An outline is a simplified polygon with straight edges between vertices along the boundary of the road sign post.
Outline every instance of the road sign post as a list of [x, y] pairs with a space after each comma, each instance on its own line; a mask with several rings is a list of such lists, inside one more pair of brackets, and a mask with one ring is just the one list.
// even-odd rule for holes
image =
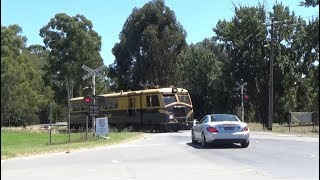
[[247, 85], [247, 82], [244, 82], [243, 84], [243, 79], [241, 79], [241, 83], [236, 82], [236, 84], [238, 87], [237, 86], [236, 91], [241, 90], [241, 119], [243, 123], [244, 121], [244, 104], [243, 99], [244, 91], [246, 91], [246, 89], [247, 88], [243, 87]]
[[[103, 79], [104, 77], [98, 72], [101, 71], [104, 67], [104, 65], [101, 66], [95, 69], [90, 68], [85, 65], [83, 65], [82, 68], [83, 69], [89, 72], [81, 78], [84, 80], [92, 76], [92, 94], [95, 98], [95, 80], [96, 75], [98, 75], [102, 77]], [[92, 116], [92, 128], [94, 135], [95, 133], [95, 116]], [[94, 97], [93, 100], [93, 105], [97, 105], [95, 104], [96, 102]]]

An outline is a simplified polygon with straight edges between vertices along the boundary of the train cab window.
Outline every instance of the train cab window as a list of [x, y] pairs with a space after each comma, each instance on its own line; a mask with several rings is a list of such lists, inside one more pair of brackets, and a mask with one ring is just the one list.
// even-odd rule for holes
[[190, 101], [189, 96], [187, 95], [178, 95], [179, 102], [182, 102], [187, 104], [191, 104]]
[[173, 103], [177, 101], [175, 95], [163, 95], [163, 100], [165, 105], [167, 105]]
[[146, 96], [147, 106], [148, 107], [159, 107], [160, 105], [158, 95], [152, 95], [150, 96]]

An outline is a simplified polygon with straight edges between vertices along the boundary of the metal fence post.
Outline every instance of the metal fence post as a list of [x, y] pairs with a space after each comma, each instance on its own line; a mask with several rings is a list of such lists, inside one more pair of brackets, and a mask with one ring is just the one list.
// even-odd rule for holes
[[313, 110], [311, 117], [312, 117], [313, 130], [312, 128], [313, 132], [315, 128], [315, 116], [314, 118], [315, 114]]
[[50, 145], [52, 142], [52, 124], [51, 115], [52, 103], [50, 103], [49, 108], [49, 118], [48, 116], [50, 125], [49, 128], [50, 128], [49, 131], [50, 136], [49, 139]]
[[291, 112], [289, 110], [289, 131], [290, 133], [291, 120]]

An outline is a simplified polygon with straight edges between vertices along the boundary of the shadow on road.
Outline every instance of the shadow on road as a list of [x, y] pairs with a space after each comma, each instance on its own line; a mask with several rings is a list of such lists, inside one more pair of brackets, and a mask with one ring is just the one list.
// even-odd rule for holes
[[191, 142], [187, 143], [186, 144], [196, 149], [241, 149], [241, 146], [237, 144], [210, 144], [205, 148], [202, 147], [200, 143], [197, 143], [195, 144]]

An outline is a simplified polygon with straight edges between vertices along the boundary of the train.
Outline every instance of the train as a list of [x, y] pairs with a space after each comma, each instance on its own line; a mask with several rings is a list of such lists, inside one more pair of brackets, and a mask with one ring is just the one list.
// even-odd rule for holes
[[[140, 130], [147, 130], [165, 132], [173, 131], [176, 132], [183, 129], [189, 129], [193, 126], [194, 114], [191, 98], [187, 89], [175, 87], [166, 87], [162, 88], [156, 88], [139, 90], [104, 94], [96, 96], [94, 104], [100, 107], [99, 113], [97, 117], [108, 117], [108, 121], [110, 128], [123, 129], [126, 127], [131, 127]], [[89, 112], [89, 106], [94, 103], [85, 100], [86, 97], [77, 97], [70, 100], [70, 127], [74, 129], [85, 127], [86, 119]], [[89, 121], [89, 127], [92, 127], [92, 121]]]

